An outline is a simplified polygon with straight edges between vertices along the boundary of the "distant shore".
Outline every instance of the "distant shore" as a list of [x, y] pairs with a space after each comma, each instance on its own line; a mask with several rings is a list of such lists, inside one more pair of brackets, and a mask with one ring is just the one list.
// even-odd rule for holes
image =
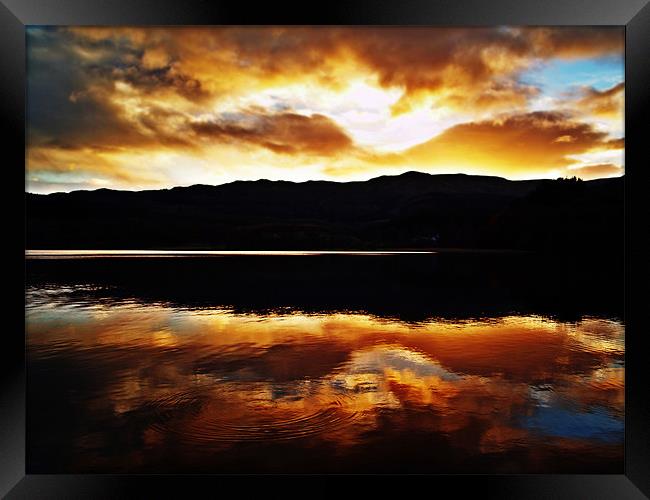
[[353, 255], [422, 254], [455, 253], [476, 254], [529, 254], [535, 252], [512, 249], [475, 249], [453, 248], [410, 248], [368, 249], [289, 249], [282, 250], [266, 249], [227, 250], [221, 249], [192, 248], [158, 248], [154, 249], [25, 249], [26, 257], [93, 255], [97, 256], [106, 255], [126, 256], [149, 255], [153, 254], [164, 255], [182, 254], [193, 255], [313, 255], [321, 254], [328, 255]]

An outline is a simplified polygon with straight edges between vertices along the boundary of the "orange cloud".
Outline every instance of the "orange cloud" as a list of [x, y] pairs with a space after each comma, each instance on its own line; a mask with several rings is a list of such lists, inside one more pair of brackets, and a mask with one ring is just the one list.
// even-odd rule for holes
[[[238, 141], [259, 146], [281, 154], [291, 154], [302, 153], [329, 156], [352, 150], [353, 144], [349, 136], [329, 118], [319, 114], [307, 116], [287, 112], [274, 114], [246, 114], [239, 122], [217, 121], [196, 122], [191, 124], [191, 129], [200, 137], [204, 139], [224, 141]], [[244, 125], [240, 122], [249, 122], [250, 126]]]
[[[537, 91], [533, 88], [517, 81], [518, 74], [539, 59], [588, 57], [622, 53], [624, 45], [623, 31], [619, 28], [495, 28], [365, 27], [236, 27], [190, 28], [71, 28], [79, 39], [95, 43], [125, 39], [144, 54], [140, 62], [127, 68], [125, 72], [136, 71], [144, 86], [159, 82], [178, 87], [179, 92], [194, 92], [194, 85], [215, 95], [244, 88], [256, 88], [270, 84], [309, 79], [324, 85], [342, 86], [351, 74], [376, 76], [380, 85], [387, 88], [396, 87], [403, 90], [404, 96], [394, 107], [395, 112], [405, 112], [426, 95], [434, 95], [442, 102], [454, 105], [471, 105], [493, 107], [520, 104]], [[142, 73], [142, 69], [163, 68], [182, 76]]]
[[625, 46], [624, 32], [620, 27], [572, 27], [565, 29], [559, 29], [551, 27], [531, 28], [528, 31], [530, 42], [539, 56], [546, 57], [556, 57], [568, 59], [614, 54], [622, 54]]
[[621, 116], [624, 109], [624, 94], [625, 86], [623, 81], [606, 90], [600, 91], [592, 87], [583, 87], [580, 92], [581, 96], [576, 103], [577, 108], [584, 110], [593, 115], [609, 117], [617, 117]]
[[586, 180], [604, 177], [619, 176], [623, 174], [623, 167], [609, 163], [606, 164], [601, 164], [587, 165], [583, 167], [568, 169], [567, 173]]
[[618, 149], [620, 145], [619, 141], [608, 141], [607, 133], [597, 130], [590, 124], [575, 120], [565, 113], [548, 111], [512, 115], [479, 122], [465, 123], [452, 127], [430, 141], [412, 148], [403, 154], [405, 162], [414, 162], [421, 165], [488, 165], [506, 171], [529, 168], [533, 170], [558, 168], [575, 163], [569, 156], [595, 150]]
[[[50, 28], [35, 27], [28, 30], [28, 169], [34, 172], [112, 178], [124, 187], [130, 180], [186, 183], [216, 180], [199, 162], [217, 165], [225, 180], [242, 177], [242, 168], [248, 168], [247, 179], [258, 175], [270, 178], [290, 175], [277, 171], [307, 172], [299, 176], [372, 177], [381, 169], [408, 168], [464, 170], [503, 175], [540, 175], [577, 163], [572, 154], [624, 147], [616, 124], [601, 120], [622, 112], [623, 82], [603, 92], [587, 86], [558, 104], [573, 114], [558, 113], [555, 101], [547, 111], [530, 113], [531, 104], [540, 102], [540, 88], [521, 80], [522, 73], [546, 59], [592, 57], [624, 53], [622, 28], [569, 28], [297, 27], [84, 27]], [[385, 153], [403, 146], [381, 144], [393, 129], [400, 135], [419, 127], [418, 133], [397, 142], [409, 145], [432, 138], [401, 153]], [[171, 164], [171, 154], [187, 169], [190, 162], [195, 170], [190, 178], [159, 167]], [[150, 172], [141, 163], [156, 154], [162, 163], [148, 162]], [[591, 164], [609, 163], [611, 158], [588, 158]]]

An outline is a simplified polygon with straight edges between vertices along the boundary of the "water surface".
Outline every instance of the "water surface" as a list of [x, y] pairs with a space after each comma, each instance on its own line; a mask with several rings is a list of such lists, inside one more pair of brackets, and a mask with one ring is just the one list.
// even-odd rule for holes
[[618, 303], [618, 281], [590, 267], [581, 272], [574, 262], [544, 264], [510, 256], [372, 255], [320, 255], [309, 258], [298, 255], [223, 255], [218, 259], [204, 256], [181, 259], [139, 256], [28, 260], [27, 314], [28, 378], [28, 468], [29, 472], [485, 472], [489, 473], [622, 472], [623, 458], [624, 379], [624, 325]]

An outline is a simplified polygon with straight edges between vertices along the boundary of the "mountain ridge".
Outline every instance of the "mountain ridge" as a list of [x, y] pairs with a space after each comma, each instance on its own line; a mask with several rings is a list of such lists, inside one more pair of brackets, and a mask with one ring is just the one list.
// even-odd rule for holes
[[616, 217], [622, 206], [624, 177], [587, 181], [561, 179], [511, 180], [499, 177], [462, 174], [432, 174], [410, 171], [403, 174], [350, 182], [316, 181], [297, 182], [262, 180], [233, 182], [214, 186], [201, 184], [157, 190], [125, 191], [102, 188], [44, 195], [26, 193], [27, 248], [111, 248], [300, 249], [369, 249], [443, 246], [465, 248], [547, 249], [573, 245], [583, 246], [584, 242], [594, 241], [599, 230], [618, 231]]
[[[36, 196], [46, 196], [76, 193], [115, 192], [125, 192], [134, 193], [167, 191], [180, 190], [192, 188], [217, 188], [235, 184], [272, 183], [298, 185], [315, 184], [330, 184], [343, 185], [360, 184], [398, 178], [425, 178], [429, 179], [458, 178], [490, 179], [510, 183], [525, 183], [546, 181], [552, 179], [509, 179], [504, 177], [487, 175], [459, 173], [447, 174], [433, 174], [417, 171], [407, 171], [400, 174], [390, 175], [388, 174], [370, 178], [366, 180], [340, 181], [320, 179], [301, 181], [293, 181], [280, 179], [276, 180], [263, 178], [252, 180], [246, 180], [240, 179], [220, 184], [206, 184], [200, 183], [183, 186], [175, 186], [167, 188], [135, 190], [127, 190], [107, 188], [87, 189], [83, 189], [68, 191], [58, 191], [50, 193], [37, 193], [26, 191], [26, 194]], [[607, 178], [587, 180], [583, 182], [590, 182], [608, 180]]]

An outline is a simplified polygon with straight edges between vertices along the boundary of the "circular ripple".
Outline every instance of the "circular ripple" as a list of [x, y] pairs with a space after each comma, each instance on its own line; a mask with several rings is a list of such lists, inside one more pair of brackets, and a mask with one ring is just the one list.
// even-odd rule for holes
[[230, 390], [226, 391], [210, 388], [172, 394], [154, 401], [148, 405], [153, 415], [152, 429], [168, 436], [174, 435], [182, 442], [197, 444], [249, 442], [275, 442], [306, 438], [332, 432], [350, 424], [357, 415], [351, 404], [351, 397], [343, 393], [322, 395], [318, 394], [278, 398], [260, 397], [241, 391]]

